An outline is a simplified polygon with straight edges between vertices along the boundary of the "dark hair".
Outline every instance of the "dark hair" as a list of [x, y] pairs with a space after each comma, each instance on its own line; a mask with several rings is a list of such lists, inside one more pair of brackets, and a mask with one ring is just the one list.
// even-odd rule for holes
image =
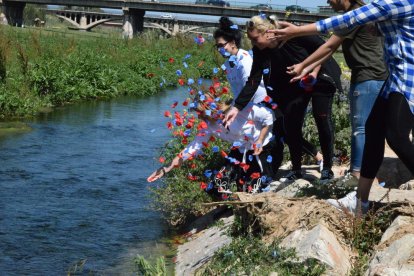
[[219, 28], [215, 30], [213, 37], [216, 39], [221, 37], [225, 40], [229, 42], [234, 41], [236, 46], [239, 48], [241, 47], [241, 42], [242, 36], [241, 31], [237, 28], [230, 28], [235, 24], [227, 17], [221, 17], [219, 21], [220, 26]]

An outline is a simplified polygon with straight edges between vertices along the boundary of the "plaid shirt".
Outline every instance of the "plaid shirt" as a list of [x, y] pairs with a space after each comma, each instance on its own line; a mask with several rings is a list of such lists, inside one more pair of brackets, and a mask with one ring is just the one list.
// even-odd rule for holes
[[414, 0], [376, 0], [371, 3], [341, 15], [316, 22], [317, 30], [323, 33], [344, 29], [348, 29], [370, 22], [377, 22], [379, 28], [385, 38], [384, 49], [385, 60], [387, 64], [390, 75], [383, 90], [383, 97], [388, 98], [389, 93], [394, 92], [403, 93], [407, 100], [411, 110], [414, 115]]

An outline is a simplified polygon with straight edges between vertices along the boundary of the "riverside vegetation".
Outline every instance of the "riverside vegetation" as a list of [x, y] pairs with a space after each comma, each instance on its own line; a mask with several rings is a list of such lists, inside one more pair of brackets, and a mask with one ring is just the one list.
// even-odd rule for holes
[[0, 26], [0, 118], [12, 118], [33, 115], [45, 108], [58, 106], [83, 100], [104, 99], [125, 95], [147, 96], [156, 94], [167, 87], [174, 87], [177, 83], [174, 72], [181, 66], [182, 60], [186, 54], [196, 55], [197, 59], [187, 60], [187, 62], [193, 76], [207, 78], [211, 77], [211, 69], [215, 65], [214, 57], [211, 53], [212, 49], [209, 44], [199, 46], [193, 42], [193, 37], [178, 37], [166, 40], [159, 40], [154, 33], [146, 33], [138, 39], [130, 40], [123, 40], [109, 37], [103, 38], [94, 38], [85, 36], [77, 38], [39, 30], [24, 30]]

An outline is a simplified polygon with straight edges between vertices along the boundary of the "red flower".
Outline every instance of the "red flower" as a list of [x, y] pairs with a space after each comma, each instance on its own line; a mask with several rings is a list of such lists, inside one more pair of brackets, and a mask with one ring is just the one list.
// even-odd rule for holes
[[178, 103], [176, 100], [171, 106], [171, 108], [175, 108], [178, 104]]
[[194, 163], [192, 163], [191, 165], [190, 163], [190, 168], [193, 169], [194, 169], [198, 166]]
[[149, 73], [148, 72], [147, 77], [150, 78], [154, 77], [155, 74], [153, 73]]
[[206, 122], [204, 121], [202, 121], [198, 124], [197, 129], [199, 130], [203, 129], [207, 129], [208, 127]]
[[214, 142], [216, 139], [214, 136], [210, 136], [209, 141]]
[[182, 86], [186, 83], [185, 82], [184, 80], [180, 78], [179, 80], [178, 78], [178, 82], [180, 86]]
[[174, 61], [174, 58], [170, 57], [168, 61], [171, 63], [174, 63], [175, 59]]
[[213, 86], [210, 86], [209, 90], [212, 95], [215, 95], [216, 93], [216, 92]]
[[168, 129], [172, 129], [173, 128], [173, 124], [171, 122], [167, 122], [167, 127]]
[[182, 104], [183, 106], [187, 106], [189, 102], [189, 101], [187, 98]]
[[266, 96], [264, 99], [264, 101], [269, 103], [270, 101], [271, 103], [272, 99], [270, 96]]
[[169, 111], [165, 111], [164, 114], [165, 117], [171, 117], [171, 113]]
[[213, 86], [216, 90], [217, 89], [220, 87], [220, 82], [218, 81], [214, 81]]
[[240, 166], [246, 173], [249, 168], [251, 166], [245, 163], [240, 163]]
[[183, 145], [187, 145], [188, 143], [188, 142], [187, 138], [183, 138], [185, 139], [182, 139], [182, 143]]
[[207, 148], [209, 147], [209, 144], [206, 142], [202, 142], [203, 146]]
[[204, 182], [200, 182], [200, 187], [203, 191], [204, 190], [207, 188], [207, 184]]
[[190, 181], [194, 181], [198, 179], [198, 177], [196, 176], [194, 176], [190, 174], [188, 174], [187, 179], [192, 180]]
[[164, 163], [165, 162], [165, 158], [164, 157], [160, 157], [159, 160], [160, 163]]
[[256, 173], [252, 173], [250, 176], [251, 179], [255, 179], [260, 178], [260, 173], [258, 172], [254, 172]]
[[227, 87], [223, 87], [222, 89], [222, 93], [224, 94], [228, 94], [229, 90]]
[[193, 127], [193, 123], [189, 122], [190, 123], [187, 123], [185, 127], [188, 129], [191, 129]]
[[221, 172], [219, 172], [216, 174], [216, 178], [221, 179], [223, 176]]

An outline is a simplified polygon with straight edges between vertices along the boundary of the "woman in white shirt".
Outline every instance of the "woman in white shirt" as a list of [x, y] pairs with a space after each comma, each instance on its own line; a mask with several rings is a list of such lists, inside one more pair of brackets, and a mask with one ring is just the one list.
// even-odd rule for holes
[[[236, 180], [238, 191], [258, 192], [267, 187], [271, 180], [273, 173], [271, 163], [272, 162], [271, 151], [273, 136], [272, 131], [272, 127], [274, 120], [274, 113], [268, 108], [251, 103], [238, 114], [235, 120], [230, 127], [225, 128], [221, 121], [224, 117], [230, 106], [230, 102], [225, 103], [221, 102], [215, 103], [213, 96], [207, 93], [202, 96], [196, 97], [194, 102], [196, 106], [195, 109], [200, 118], [206, 122], [205, 127], [200, 129], [192, 142], [188, 145], [173, 159], [171, 163], [156, 170], [146, 179], [150, 182], [157, 180], [189, 158], [202, 153], [203, 144], [209, 141], [211, 136], [219, 138], [232, 143], [232, 149], [226, 158], [228, 163], [238, 169]], [[226, 193], [230, 191], [221, 191], [218, 189], [219, 192]]]

